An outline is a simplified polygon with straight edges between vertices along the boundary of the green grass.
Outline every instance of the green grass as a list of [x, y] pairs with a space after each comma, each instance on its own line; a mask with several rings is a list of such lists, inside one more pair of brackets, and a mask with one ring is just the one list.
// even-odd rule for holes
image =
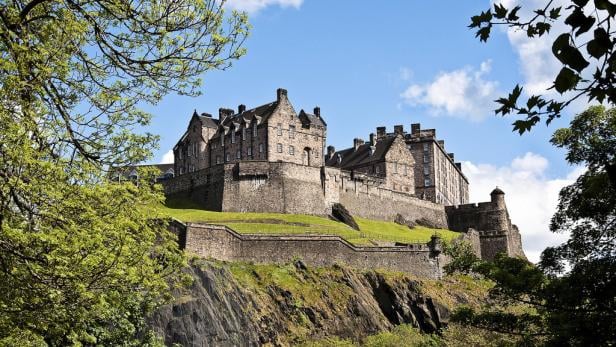
[[382, 242], [399, 242], [408, 243], [429, 241], [431, 236], [436, 233], [445, 240], [450, 240], [457, 237], [459, 233], [441, 229], [434, 229], [418, 226], [412, 229], [392, 222], [378, 221], [355, 217], [355, 219], [360, 228], [359, 232], [342, 223], [322, 217], [307, 215], [271, 213], [214, 212], [201, 209], [189, 202], [178, 202], [172, 201], [166, 206], [157, 207], [158, 212], [164, 216], [169, 216], [185, 222], [198, 222], [225, 225], [239, 233], [252, 234], [301, 234], [324, 235], [337, 235], [356, 245], [373, 245]]

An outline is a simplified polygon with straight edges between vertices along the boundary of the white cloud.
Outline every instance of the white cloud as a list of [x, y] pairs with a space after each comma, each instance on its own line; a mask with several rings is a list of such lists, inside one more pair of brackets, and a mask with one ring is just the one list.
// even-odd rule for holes
[[174, 163], [174, 155], [172, 150], [169, 150], [163, 155], [161, 160], [160, 163], [161, 164], [169, 164]]
[[250, 13], [255, 13], [259, 11], [268, 6], [277, 5], [281, 7], [292, 7], [298, 9], [302, 4], [304, 0], [228, 0], [224, 5], [235, 10], [244, 11]]
[[412, 84], [401, 94], [401, 98], [408, 104], [412, 106], [426, 106], [432, 115], [444, 114], [467, 119], [474, 121], [479, 121], [491, 114], [498, 91], [498, 83], [484, 78], [491, 71], [491, 61], [489, 60], [481, 63], [479, 69], [468, 67], [448, 72], [440, 72], [432, 82], [423, 84]]
[[489, 201], [489, 194], [497, 185], [506, 193], [505, 197], [512, 222], [518, 226], [522, 236], [523, 248], [530, 261], [537, 262], [542, 250], [549, 246], [560, 244], [567, 239], [569, 235], [556, 234], [549, 231], [549, 222], [556, 209], [559, 191], [563, 187], [572, 183], [583, 172], [583, 168], [574, 168], [566, 177], [556, 178], [546, 178], [545, 172], [549, 164], [547, 159], [540, 155], [529, 152], [522, 156], [514, 158], [509, 165], [498, 167], [487, 164], [474, 164], [470, 162], [463, 162], [463, 171], [469, 179], [470, 185], [470, 200], [474, 202]]
[[[529, 38], [524, 30], [502, 26], [500, 28], [506, 32], [508, 40], [518, 57], [519, 68], [523, 78], [522, 86], [526, 95], [543, 95], [549, 98], [561, 99], [565, 100], [573, 94], [569, 93], [562, 96], [553, 89], [547, 90], [552, 84], [563, 65], [552, 54], [552, 44], [559, 35], [570, 31], [564, 20], [571, 11], [565, 8], [570, 5], [570, 1], [564, 0], [554, 0], [552, 6], [556, 7], [561, 6], [561, 17], [555, 22], [549, 23], [553, 25], [549, 32], [541, 37]], [[523, 19], [530, 18], [535, 15], [533, 10], [545, 7], [546, 0], [491, 0], [490, 4], [501, 3], [506, 7], [510, 9], [518, 5], [522, 7], [518, 15]], [[581, 112], [589, 106], [587, 98], [582, 97], [571, 104], [569, 108], [573, 113]], [[584, 72], [584, 77], [588, 79], [592, 78], [591, 74], [595, 71], [596, 59], [588, 59], [591, 64]], [[576, 42], [580, 43], [587, 42], [592, 36], [593, 29], [576, 38]], [[594, 5], [591, 0], [585, 8], [585, 13], [593, 13]], [[581, 48], [580, 52], [585, 53], [585, 49]]]

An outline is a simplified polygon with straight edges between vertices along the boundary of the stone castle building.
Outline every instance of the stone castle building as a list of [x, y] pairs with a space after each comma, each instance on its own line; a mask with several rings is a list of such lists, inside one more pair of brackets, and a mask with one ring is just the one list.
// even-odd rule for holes
[[358, 138], [353, 140], [353, 146], [339, 151], [329, 145], [325, 153], [327, 126], [318, 106], [310, 114], [301, 109], [298, 113], [289, 100], [286, 90], [278, 88], [275, 101], [250, 109], [243, 105], [238, 106], [237, 111], [221, 107], [217, 119], [206, 113], [194, 113], [185, 132], [173, 149], [175, 177], [164, 181], [166, 195], [190, 199], [213, 211], [294, 213], [328, 216], [334, 203], [341, 203], [354, 215], [372, 219], [393, 220], [399, 215], [409, 220], [424, 220], [435, 226], [463, 232], [473, 230], [477, 237], [476, 249], [482, 256], [491, 257], [502, 251], [510, 255], [522, 255], [519, 231], [511, 222], [501, 193], [495, 191], [490, 202], [468, 205], [468, 180], [462, 172], [460, 164], [454, 161], [454, 154], [446, 152], [444, 141], [438, 140], [434, 129], [422, 130], [419, 124], [412, 124], [410, 133], [405, 132], [401, 125], [395, 125], [393, 133], [388, 133], [385, 127], [379, 127], [366, 140]]

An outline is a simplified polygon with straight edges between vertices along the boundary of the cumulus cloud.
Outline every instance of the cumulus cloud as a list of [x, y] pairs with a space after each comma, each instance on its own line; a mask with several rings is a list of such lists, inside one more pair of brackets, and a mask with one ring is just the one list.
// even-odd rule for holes
[[[553, 89], [549, 89], [563, 65], [552, 54], [552, 44], [559, 35], [570, 31], [568, 26], [564, 24], [564, 20], [570, 11], [565, 8], [570, 5], [570, 1], [564, 0], [554, 0], [552, 4], [555, 7], [562, 6], [561, 18], [552, 24], [550, 32], [540, 37], [529, 38], [524, 30], [502, 26], [500, 28], [506, 31], [507, 37], [513, 49], [518, 56], [519, 68], [523, 78], [520, 84], [524, 87], [525, 95], [543, 95], [551, 98], [562, 99], [569, 97], [571, 92], [562, 96]], [[522, 18], [530, 18], [534, 15], [533, 10], [545, 7], [546, 1], [542, 0], [491, 0], [490, 4], [501, 3], [509, 9], [519, 5], [523, 7], [518, 14]], [[580, 112], [588, 107], [588, 99], [580, 98], [572, 103], [569, 108], [573, 112]], [[591, 64], [584, 72], [585, 78], [592, 79], [591, 74], [595, 71], [596, 59], [588, 59]], [[587, 42], [592, 36], [593, 29], [575, 39], [580, 43]], [[585, 8], [585, 13], [591, 13], [594, 5], [591, 0]], [[580, 52], [585, 53], [585, 49], [581, 48]]]
[[228, 0], [224, 5], [235, 10], [244, 11], [250, 13], [255, 13], [269, 6], [276, 5], [282, 7], [292, 7], [298, 9], [302, 4], [304, 0]]
[[549, 231], [549, 222], [556, 209], [560, 189], [572, 183], [583, 172], [583, 168], [574, 168], [567, 176], [556, 178], [549, 178], [544, 174], [549, 165], [548, 160], [540, 155], [529, 152], [522, 156], [514, 158], [508, 165], [498, 167], [493, 165], [485, 164], [476, 164], [469, 162], [463, 162], [463, 171], [469, 179], [470, 185], [470, 201], [476, 202], [487, 201], [492, 190], [498, 185], [506, 193], [505, 197], [512, 222], [519, 227], [522, 237], [523, 247], [529, 260], [537, 263], [542, 250], [549, 246], [560, 244], [567, 239], [569, 235], [556, 234]]
[[160, 164], [169, 164], [174, 163], [174, 155], [172, 150], [169, 150], [163, 155], [161, 159]]
[[421, 84], [412, 84], [400, 95], [406, 104], [413, 106], [425, 106], [433, 116], [443, 114], [468, 119], [474, 121], [479, 121], [491, 114], [494, 107], [493, 101], [498, 93], [498, 82], [485, 78], [491, 69], [491, 60], [480, 63], [479, 68], [467, 67], [452, 71], [439, 73], [432, 82]]

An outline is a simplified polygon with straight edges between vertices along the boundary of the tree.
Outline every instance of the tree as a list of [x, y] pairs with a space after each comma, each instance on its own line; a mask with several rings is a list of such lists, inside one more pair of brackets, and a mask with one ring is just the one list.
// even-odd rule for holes
[[[557, 211], [552, 219], [550, 227], [553, 232], [570, 232], [570, 239], [560, 246], [547, 248], [542, 254], [540, 264], [536, 266], [524, 260], [500, 256], [493, 263], [482, 262], [474, 266], [474, 270], [496, 282], [491, 294], [499, 304], [479, 313], [467, 308], [459, 310], [454, 316], [455, 320], [487, 329], [519, 335], [534, 344], [588, 346], [616, 344], [616, 247], [616, 144], [616, 109], [606, 109], [602, 106], [595, 106], [575, 117], [568, 128], [559, 129], [554, 134], [551, 141], [555, 146], [566, 149], [568, 163], [586, 165], [587, 171], [572, 184], [561, 190]], [[517, 310], [510, 309], [518, 304]]]
[[225, 69], [245, 52], [241, 47], [248, 30], [245, 14], [225, 14], [222, 1], [31, 0], [2, 2], [0, 12], [0, 344], [38, 344], [59, 345], [76, 344], [127, 345], [144, 343], [153, 339], [144, 321], [149, 312], [169, 298], [170, 290], [183, 280], [178, 271], [185, 262], [173, 236], [151, 211], [162, 198], [160, 188], [152, 185], [152, 171], [140, 172], [141, 182], [109, 182], [106, 171], [115, 166], [140, 162], [149, 157], [158, 137], [148, 133], [140, 133], [136, 127], [150, 123], [150, 116], [139, 108], [145, 103], [156, 103], [166, 94], [198, 95], [203, 73], [217, 69]]
[[552, 52], [562, 66], [551, 87], [565, 97], [561, 100], [551, 99], [541, 95], [532, 95], [524, 102], [519, 100], [523, 89], [517, 85], [507, 97], [502, 97], [495, 101], [501, 105], [495, 112], [504, 116], [514, 112], [523, 118], [513, 122], [514, 130], [521, 134], [528, 131], [544, 117], [547, 125], [561, 115], [562, 111], [572, 102], [581, 97], [586, 97], [589, 101], [596, 100], [600, 103], [606, 102], [616, 105], [616, 57], [614, 53], [616, 28], [613, 27], [616, 14], [616, 5], [608, 0], [595, 0], [591, 3], [587, 0], [576, 0], [562, 1], [569, 6], [559, 6], [556, 1], [549, 0], [544, 7], [532, 10], [533, 15], [529, 18], [520, 18], [521, 5], [509, 8], [499, 3], [478, 15], [472, 17], [469, 27], [476, 30], [476, 36], [483, 42], [487, 41], [494, 26], [505, 26], [524, 31], [529, 38], [540, 37], [549, 33], [555, 23], [562, 23], [570, 29], [562, 33], [553, 41]]

